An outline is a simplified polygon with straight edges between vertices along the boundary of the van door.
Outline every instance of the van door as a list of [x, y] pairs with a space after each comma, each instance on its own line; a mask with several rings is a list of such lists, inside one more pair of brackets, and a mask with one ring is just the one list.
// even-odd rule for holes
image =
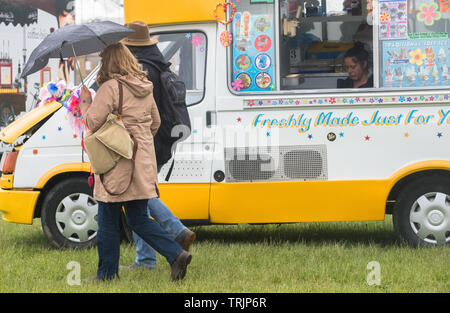
[[209, 24], [197, 24], [160, 28], [151, 33], [158, 37], [158, 46], [167, 61], [171, 62], [171, 70], [180, 76], [187, 86], [187, 103], [191, 120], [192, 133], [188, 138], [177, 143], [174, 157], [162, 167], [159, 176], [161, 198], [176, 216], [188, 223], [186, 220], [204, 221], [209, 220], [209, 202], [211, 174], [212, 155], [214, 151], [214, 146], [211, 134], [212, 115], [215, 109], [215, 80], [214, 71], [216, 26], [213, 22]]

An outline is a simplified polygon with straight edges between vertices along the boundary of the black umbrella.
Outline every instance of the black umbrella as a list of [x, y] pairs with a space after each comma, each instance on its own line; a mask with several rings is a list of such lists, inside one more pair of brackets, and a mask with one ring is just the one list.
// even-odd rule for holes
[[63, 58], [76, 57], [82, 55], [86, 55], [100, 51], [106, 46], [122, 39], [134, 31], [127, 27], [110, 21], [97, 22], [75, 25], [69, 25], [61, 28], [48, 35], [33, 51], [28, 61], [24, 66], [21, 77], [25, 77], [40, 70], [47, 65], [49, 58]]

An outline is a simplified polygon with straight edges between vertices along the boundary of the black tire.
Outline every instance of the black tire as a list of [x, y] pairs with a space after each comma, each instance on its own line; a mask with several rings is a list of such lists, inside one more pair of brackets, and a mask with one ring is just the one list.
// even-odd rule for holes
[[54, 186], [46, 195], [42, 206], [41, 215], [42, 228], [44, 233], [52, 245], [57, 248], [69, 248], [73, 249], [93, 247], [96, 243], [97, 227], [98, 229], [97, 220], [98, 203], [92, 198], [93, 191], [88, 183], [88, 179], [84, 177], [75, 177], [66, 179]]
[[413, 246], [440, 246], [445, 245], [450, 246], [450, 177], [442, 175], [435, 175], [417, 179], [405, 186], [399, 195], [396, 202], [393, 213], [393, 222], [395, 231], [404, 241]]

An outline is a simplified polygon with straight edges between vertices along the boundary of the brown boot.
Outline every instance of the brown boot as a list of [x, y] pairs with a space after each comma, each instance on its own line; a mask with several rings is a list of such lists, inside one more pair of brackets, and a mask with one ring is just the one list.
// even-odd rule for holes
[[189, 251], [191, 245], [192, 245], [196, 238], [196, 233], [189, 230], [187, 228], [186, 231], [182, 234], [177, 237], [176, 240], [182, 247], [185, 251]]
[[187, 271], [187, 267], [190, 263], [192, 258], [192, 256], [189, 252], [185, 251], [182, 251], [177, 257], [176, 259], [171, 266], [171, 279], [174, 281], [183, 279], [185, 276]]

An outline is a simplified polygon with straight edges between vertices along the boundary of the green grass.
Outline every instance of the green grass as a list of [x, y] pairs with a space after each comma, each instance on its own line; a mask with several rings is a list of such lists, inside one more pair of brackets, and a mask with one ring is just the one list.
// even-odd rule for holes
[[[450, 251], [449, 247], [431, 248], [412, 248], [398, 241], [392, 229], [391, 218], [383, 222], [333, 223], [308, 223], [302, 224], [209, 226], [193, 228], [197, 233], [197, 240], [192, 249], [193, 259], [184, 282], [170, 282], [170, 268], [164, 258], [158, 255], [158, 266], [156, 270], [120, 271], [120, 279], [98, 284], [69, 285], [66, 280], [70, 271], [66, 265], [73, 260], [81, 265], [81, 278], [96, 276], [98, 258], [96, 249], [86, 250], [56, 250], [49, 245], [41, 230], [40, 221], [36, 220], [33, 226], [10, 224], [0, 220], [0, 292], [213, 292], [292, 293], [307, 292], [450, 292]], [[370, 261], [379, 261], [381, 273], [381, 284], [369, 286], [365, 280], [370, 271], [366, 267]], [[135, 247], [124, 242], [121, 247], [121, 265], [131, 264], [135, 257]]]

